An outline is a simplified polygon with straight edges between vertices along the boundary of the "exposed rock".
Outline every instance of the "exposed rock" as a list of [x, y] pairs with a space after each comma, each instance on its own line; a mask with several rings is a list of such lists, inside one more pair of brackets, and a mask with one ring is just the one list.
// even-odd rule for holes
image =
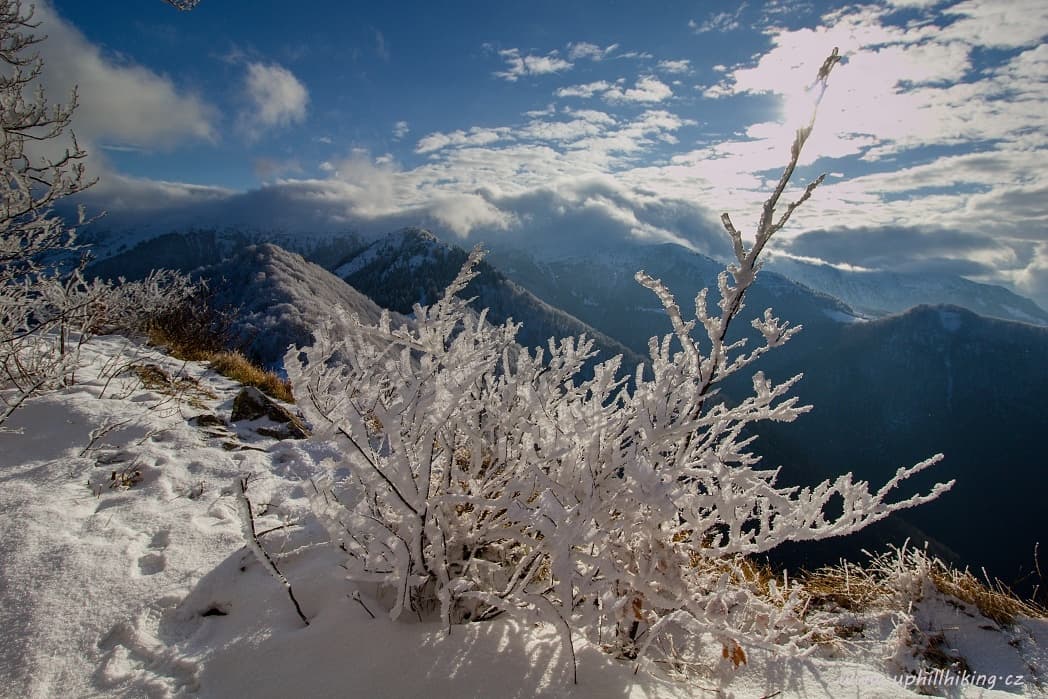
[[229, 425], [225, 420], [215, 415], [206, 413], [190, 418], [189, 421], [196, 426], [201, 427], [225, 427]]
[[302, 439], [308, 436], [308, 433], [301, 431], [306, 428], [301, 428], [289, 423], [277, 428], [259, 427], [254, 430], [260, 435], [273, 438], [278, 440], [293, 439]]
[[261, 434], [279, 439], [285, 439], [289, 438], [300, 439], [310, 436], [308, 430], [299, 418], [291, 414], [288, 410], [271, 399], [255, 387], [247, 386], [238, 393], [234, 401], [231, 417], [232, 422], [247, 420], [256, 420], [264, 417], [283, 426], [280, 430], [262, 427], [256, 430]]

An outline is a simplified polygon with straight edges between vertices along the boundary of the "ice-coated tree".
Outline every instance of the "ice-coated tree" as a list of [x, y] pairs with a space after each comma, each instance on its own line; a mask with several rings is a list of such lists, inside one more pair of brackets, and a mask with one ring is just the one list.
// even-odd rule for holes
[[3, 185], [0, 191], [0, 426], [29, 396], [70, 380], [77, 358], [76, 346], [90, 331], [105, 327], [135, 328], [146, 314], [178, 302], [192, 290], [185, 276], [159, 271], [144, 281], [129, 285], [86, 280], [82, 274], [85, 260], [77, 246], [75, 228], [53, 210], [55, 203], [90, 186], [84, 172], [85, 153], [71, 133], [63, 147], [77, 101], [75, 91], [66, 106], [49, 104], [39, 81], [45, 64], [33, 48], [44, 38], [36, 33], [31, 9], [18, 0], [0, 0], [0, 171]]
[[[483, 254], [476, 250], [440, 300], [430, 307], [415, 306], [413, 323], [394, 328], [388, 315], [373, 326], [351, 317], [317, 330], [314, 346], [289, 352], [285, 361], [296, 399], [321, 440], [333, 441], [343, 456], [329, 465], [331, 475], [348, 466], [349, 477], [315, 482], [314, 510], [345, 557], [349, 581], [387, 596], [391, 616], [432, 614], [448, 625], [512, 612], [556, 623], [573, 658], [573, 633], [583, 633], [623, 656], [636, 659], [654, 644], [674, 643], [675, 651], [704, 638], [719, 641], [726, 663], [739, 665], [748, 648], [806, 649], [816, 631], [799, 612], [800, 596], [787, 580], [756, 591], [744, 555], [765, 552], [784, 542], [817, 540], [851, 533], [896, 511], [932, 500], [953, 484], [938, 484], [925, 494], [893, 498], [898, 483], [940, 460], [940, 455], [899, 471], [876, 491], [848, 474], [805, 488], [777, 485], [778, 470], [764, 469], [751, 449], [753, 426], [763, 421], [790, 421], [810, 409], [786, 394], [800, 377], [776, 384], [758, 371], [752, 376], [753, 395], [731, 405], [717, 396], [717, 386], [798, 332], [767, 310], [751, 324], [763, 342], [752, 348], [727, 338], [758, 272], [762, 249], [822, 181], [814, 180], [787, 206], [779, 207], [815, 119], [797, 131], [788, 166], [765, 205], [752, 244], [747, 244], [726, 213], [722, 219], [736, 258], [718, 278], [719, 302], [712, 310], [704, 290], [694, 301], [694, 316], [685, 320], [673, 296], [660, 281], [638, 271], [637, 281], [654, 292], [671, 320], [672, 332], [649, 342], [649, 363], [626, 377], [619, 356], [598, 364], [589, 379], [580, 370], [595, 354], [588, 338], [568, 338], [531, 351], [516, 344], [517, 323], [490, 324], [460, 297]], [[817, 103], [837, 58], [836, 50], [822, 67], [812, 88]]]
[[63, 298], [74, 291], [59, 274], [58, 267], [68, 263], [75, 244], [75, 232], [51, 209], [57, 200], [83, 190], [89, 184], [84, 178], [83, 160], [86, 155], [72, 136], [64, 153], [54, 158], [41, 147], [61, 139], [67, 130], [77, 101], [75, 92], [66, 106], [48, 104], [39, 81], [44, 62], [32, 49], [43, 39], [33, 33], [32, 9], [26, 9], [19, 0], [1, 0], [0, 5], [0, 121], [0, 166], [4, 183], [0, 196], [0, 365], [3, 371], [5, 408], [0, 414], [0, 423], [28, 396], [59, 379], [65, 372], [65, 352], [52, 352], [52, 345], [44, 336], [69, 308]]
[[200, 0], [163, 0], [168, 4], [182, 11], [188, 11], [193, 9], [199, 4]]

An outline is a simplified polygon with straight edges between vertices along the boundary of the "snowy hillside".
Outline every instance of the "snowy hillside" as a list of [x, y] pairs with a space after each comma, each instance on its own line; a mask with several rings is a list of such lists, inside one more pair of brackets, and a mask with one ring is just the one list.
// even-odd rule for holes
[[235, 309], [235, 327], [244, 350], [268, 366], [279, 366], [285, 353], [290, 345], [302, 346], [311, 342], [313, 330], [326, 320], [334, 316], [333, 309], [339, 309], [372, 322], [380, 316], [382, 309], [369, 299], [323, 268], [273, 244], [264, 244], [248, 247], [221, 263], [201, 271], [218, 292], [215, 303]]
[[[346, 259], [335, 269], [335, 273], [381, 306], [402, 313], [410, 313], [414, 303], [430, 304], [436, 301], [465, 261], [467, 254], [463, 249], [442, 242], [425, 229], [409, 228], [384, 236]], [[559, 338], [584, 334], [595, 339], [602, 358], [606, 358], [619, 354], [625, 355], [627, 363], [634, 364], [640, 359], [635, 350], [592, 325], [580, 320], [578, 315], [550, 304], [507, 277], [500, 269], [485, 262], [480, 265], [480, 275], [464, 292], [467, 298], [476, 297], [473, 307], [477, 310], [488, 308], [491, 321], [498, 323], [510, 318], [523, 324], [518, 340], [526, 347], [545, 347], [550, 337]]]
[[[571, 685], [570, 668], [552, 627], [502, 619], [453, 627], [449, 637], [438, 624], [386, 619], [381, 601], [366, 592], [354, 596], [306, 503], [325, 447], [310, 441], [278, 441], [257, 432], [268, 420], [231, 422], [231, 408], [240, 387], [197, 364], [177, 361], [121, 337], [108, 336], [88, 342], [78, 385], [30, 401], [8, 424], [22, 433], [0, 433], [0, 616], [5, 630], [0, 643], [0, 693], [12, 697], [312, 697], [497, 696], [646, 697], [912, 697], [919, 681], [950, 696], [1043, 696], [1048, 662], [1048, 622], [1025, 619], [1008, 627], [982, 617], [974, 608], [927, 589], [919, 597], [916, 629], [941, 630], [930, 647], [956, 669], [896, 679], [892, 668], [924, 661], [910, 657], [904, 612], [839, 612], [842, 638], [805, 658], [787, 659], [753, 648], [744, 664], [721, 663], [719, 644], [712, 644], [714, 674], [683, 679], [665, 667], [615, 659], [578, 637], [578, 686]], [[291, 583], [310, 625], [298, 619], [286, 593], [246, 548], [237, 511], [237, 482], [246, 476], [258, 536]], [[933, 687], [935, 680], [956, 686]]]

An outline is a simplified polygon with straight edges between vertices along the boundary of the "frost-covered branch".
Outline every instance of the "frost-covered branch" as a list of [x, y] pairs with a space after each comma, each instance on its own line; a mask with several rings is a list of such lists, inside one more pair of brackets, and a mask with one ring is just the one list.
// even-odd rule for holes
[[300, 619], [307, 627], [310, 621], [304, 614], [294, 594], [292, 586], [288, 580], [278, 568], [275, 562], [261, 544], [256, 533], [251, 503], [247, 496], [248, 478], [241, 478], [235, 492], [237, 500], [237, 511], [246, 545], [266, 571], [280, 583], [286, 590]]

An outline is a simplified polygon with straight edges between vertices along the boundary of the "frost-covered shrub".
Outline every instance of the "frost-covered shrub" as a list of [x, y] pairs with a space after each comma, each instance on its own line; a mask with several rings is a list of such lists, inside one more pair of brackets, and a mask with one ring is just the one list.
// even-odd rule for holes
[[[434, 614], [448, 624], [520, 613], [557, 624], [570, 651], [573, 631], [583, 631], [618, 654], [634, 658], [665, 640], [714, 638], [730, 665], [746, 661], [744, 647], [801, 649], [815, 632], [802, 619], [803, 596], [787, 581], [755, 585], [742, 559], [789, 541], [808, 541], [849, 534], [894, 512], [935, 498], [951, 484], [937, 484], [929, 493], [890, 501], [898, 483], [938, 461], [938, 456], [899, 471], [877, 491], [847, 475], [806, 488], [778, 486], [776, 470], [763, 469], [751, 449], [750, 427], [765, 420], [790, 422], [809, 408], [786, 394], [800, 377], [776, 384], [757, 371], [751, 396], [732, 406], [718, 399], [716, 386], [798, 332], [766, 311], [751, 323], [764, 341], [753, 349], [725, 339], [759, 268], [757, 260], [766, 243], [817, 186], [818, 179], [776, 219], [775, 208], [811, 129], [799, 130], [788, 169], [766, 206], [753, 245], [748, 248], [726, 214], [722, 220], [734, 244], [736, 261], [718, 278], [718, 308], [711, 312], [705, 291], [695, 299], [693, 318], [685, 320], [670, 291], [640, 271], [636, 280], [654, 292], [669, 316], [673, 332], [649, 342], [649, 364], [623, 376], [620, 356], [596, 365], [591, 378], [581, 378], [582, 365], [594, 356], [592, 340], [570, 337], [533, 351], [516, 344], [517, 324], [491, 325], [457, 296], [475, 275], [482, 254], [476, 249], [442, 298], [431, 307], [415, 306], [413, 324], [394, 328], [388, 313], [375, 325], [344, 318], [318, 329], [314, 346], [289, 352], [285, 363], [298, 404], [321, 440], [333, 442], [344, 456], [330, 470], [348, 466], [348, 479], [318, 481], [313, 505], [335, 544], [345, 552], [349, 580], [388, 591], [391, 616]], [[821, 85], [837, 57], [835, 53], [819, 75]]]
[[173, 270], [158, 269], [153, 271], [141, 280], [130, 282], [120, 278], [115, 282], [93, 281], [92, 286], [98, 290], [100, 296], [97, 325], [92, 329], [96, 331], [116, 331], [142, 333], [148, 332], [158, 319], [172, 313], [198, 298], [201, 292], [202, 283], [192, 281], [189, 276]]
[[55, 271], [23, 282], [18, 288], [27, 290], [18, 296], [18, 303], [5, 303], [4, 289], [0, 288], [0, 363], [3, 374], [0, 396], [8, 408], [0, 415], [0, 425], [25, 398], [47, 389], [73, 382], [79, 361], [79, 346], [91, 335], [106, 332], [144, 332], [156, 315], [180, 304], [193, 293], [195, 286], [186, 275], [166, 270], [155, 271], [139, 282], [88, 280], [83, 277], [81, 266], [66, 273]]
[[[679, 332], [651, 342], [651, 367], [637, 370], [632, 389], [615, 358], [597, 365], [592, 379], [577, 379], [583, 363], [592, 356], [590, 340], [569, 338], [533, 353], [514, 344], [516, 324], [490, 325], [455, 295], [472, 277], [481, 253], [475, 252], [443, 298], [432, 307], [416, 307], [414, 327], [392, 327], [388, 315], [377, 325], [358, 324], [340, 339], [322, 327], [312, 348], [288, 353], [286, 364], [298, 403], [322, 439], [337, 442], [353, 475], [345, 483], [319, 483], [314, 508], [348, 558], [345, 564], [352, 581], [383, 584], [395, 591], [391, 613], [437, 611], [447, 624], [524, 610], [575, 628], [613, 629], [611, 641], [626, 655], [636, 656], [639, 644], [674, 626], [767, 644], [781, 642], [793, 623], [778, 623], [750, 605], [753, 596], [732, 582], [732, 569], [710, 564], [743, 554], [762, 553], [785, 541], [812, 540], [851, 533], [896, 511], [932, 499], [948, 486], [890, 504], [886, 498], [899, 482], [937, 461], [937, 457], [904, 470], [875, 493], [846, 475], [811, 488], [777, 487], [775, 471], [759, 469], [742, 430], [762, 420], [790, 421], [806, 409], [784, 395], [797, 378], [776, 386], [757, 372], [752, 396], [730, 408], [705, 388], [747, 364], [761, 349], [730, 360], [724, 347], [719, 361], [700, 356], [690, 334], [696, 322], [683, 322], [670, 294], [652, 279], [637, 276], [656, 291]], [[769, 314], [755, 324], [773, 347], [790, 334]], [[701, 296], [696, 319], [705, 327], [719, 328], [703, 311]], [[829, 517], [825, 511], [835, 499], [840, 515]], [[782, 589], [782, 608], [788, 609], [790, 590]]]

